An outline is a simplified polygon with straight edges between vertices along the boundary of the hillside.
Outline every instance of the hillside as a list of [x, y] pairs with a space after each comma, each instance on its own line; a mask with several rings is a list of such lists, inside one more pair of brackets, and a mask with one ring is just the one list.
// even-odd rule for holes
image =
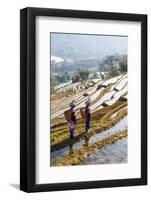
[[[90, 157], [95, 156], [99, 149], [106, 148], [110, 144], [115, 142], [119, 140], [124, 141], [125, 146], [125, 140], [121, 140], [127, 136], [127, 108], [128, 88], [127, 81], [128, 79], [127, 74], [121, 74], [119, 76], [104, 80], [98, 79], [93, 79], [83, 82], [76, 83], [74, 86], [71, 82], [56, 87], [56, 94], [51, 95], [51, 133], [50, 137], [51, 143], [51, 150], [52, 154], [51, 159], [51, 165], [76, 165], [82, 163], [87, 164]], [[75, 138], [71, 141], [69, 138], [69, 131], [68, 124], [64, 117], [64, 112], [70, 108], [69, 104], [72, 100], [76, 100], [77, 123], [75, 131]], [[89, 97], [91, 100], [91, 105], [90, 107], [92, 119], [90, 132], [86, 134], [84, 131], [84, 121], [81, 117], [80, 112], [80, 108], [85, 107], [85, 102]], [[127, 152], [124, 152], [124, 157], [123, 161], [118, 162], [126, 162]], [[115, 149], [119, 149], [118, 145]], [[107, 161], [99, 161], [101, 163]], [[123, 143], [116, 143], [119, 145]], [[119, 158], [121, 159], [122, 154]]]

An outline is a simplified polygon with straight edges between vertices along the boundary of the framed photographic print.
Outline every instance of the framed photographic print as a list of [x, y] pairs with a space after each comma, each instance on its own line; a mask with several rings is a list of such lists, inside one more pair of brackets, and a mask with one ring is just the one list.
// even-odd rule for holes
[[147, 185], [147, 16], [142, 14], [133, 14], [85, 11], [39, 8], [26, 8], [21, 10], [20, 15], [20, 134], [20, 189], [27, 192], [32, 192], [62, 190], [128, 186], [137, 185]]

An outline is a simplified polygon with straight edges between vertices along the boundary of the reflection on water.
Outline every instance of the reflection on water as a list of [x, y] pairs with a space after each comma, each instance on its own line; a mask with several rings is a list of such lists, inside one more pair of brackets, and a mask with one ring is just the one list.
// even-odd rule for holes
[[[96, 134], [90, 137], [86, 136], [83, 136], [81, 140], [69, 146], [55, 151], [50, 153], [52, 154], [50, 155], [51, 159], [51, 164], [52, 164], [54, 160], [62, 158], [67, 155], [70, 155], [75, 151], [84, 146], [86, 146], [94, 144], [96, 142], [104, 139], [118, 133], [118, 132], [123, 131], [127, 129], [127, 116], [121, 120], [121, 121], [111, 128]], [[81, 164], [89, 164], [106, 163], [110, 162], [109, 163], [115, 162], [113, 163], [123, 162], [123, 156], [125, 160], [126, 158], [127, 160], [127, 139], [124, 138], [124, 139], [118, 141], [113, 144], [107, 145], [103, 148], [99, 150], [94, 154], [90, 155], [89, 158], [82, 162]]]
[[92, 154], [86, 159], [81, 162], [81, 165], [94, 164], [105, 164], [122, 163], [127, 163], [127, 137], [122, 139], [114, 143], [109, 145], [107, 145], [101, 149], [97, 150], [97, 152], [93, 154]]
[[89, 145], [91, 145], [100, 140], [108, 137], [117, 133], [118, 132], [123, 131], [127, 129], [127, 122], [128, 118], [127, 116], [125, 117], [118, 123], [109, 129], [106, 130], [94, 135], [90, 137], [89, 141]]

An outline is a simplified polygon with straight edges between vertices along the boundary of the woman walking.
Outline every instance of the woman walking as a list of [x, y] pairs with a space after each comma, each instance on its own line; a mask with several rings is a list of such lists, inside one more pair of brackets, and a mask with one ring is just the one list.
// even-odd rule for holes
[[74, 132], [76, 124], [76, 113], [74, 109], [75, 107], [75, 101], [72, 101], [70, 104], [70, 120], [69, 124], [70, 134], [70, 139], [73, 139], [74, 137]]
[[87, 133], [90, 128], [90, 122], [91, 118], [90, 109], [91, 100], [89, 99], [84, 103], [86, 104], [85, 111], [85, 130]]

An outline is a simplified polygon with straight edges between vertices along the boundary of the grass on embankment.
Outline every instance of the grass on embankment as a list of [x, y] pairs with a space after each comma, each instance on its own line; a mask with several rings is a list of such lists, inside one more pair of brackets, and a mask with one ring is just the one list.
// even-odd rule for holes
[[[93, 135], [94, 134], [98, 132], [100, 132], [107, 129], [111, 127], [121, 120], [123, 117], [127, 115], [127, 108], [121, 111], [119, 110], [127, 106], [127, 102], [125, 102], [117, 101], [114, 105], [105, 107], [105, 108], [99, 110], [92, 114], [91, 129], [89, 134]], [[53, 128], [51, 128], [51, 145], [55, 145], [69, 138], [69, 128], [67, 123], [64, 124], [60, 125], [59, 125]], [[76, 136], [80, 134], [80, 133], [84, 131], [84, 121], [83, 119], [79, 119], [76, 126], [75, 133]], [[113, 114], [117, 112], [118, 110], [119, 112], [115, 117], [111, 118], [110, 118]]]
[[60, 159], [54, 161], [52, 165], [55, 166], [63, 166], [72, 165], [76, 165], [80, 164], [80, 162], [87, 158], [90, 154], [95, 153], [97, 150], [102, 148], [108, 144], [111, 144], [117, 141], [118, 140], [123, 138], [127, 136], [127, 130], [120, 132], [115, 135], [113, 135], [109, 137], [97, 142], [92, 145], [88, 146], [84, 146], [78, 150], [73, 152], [70, 154]]

